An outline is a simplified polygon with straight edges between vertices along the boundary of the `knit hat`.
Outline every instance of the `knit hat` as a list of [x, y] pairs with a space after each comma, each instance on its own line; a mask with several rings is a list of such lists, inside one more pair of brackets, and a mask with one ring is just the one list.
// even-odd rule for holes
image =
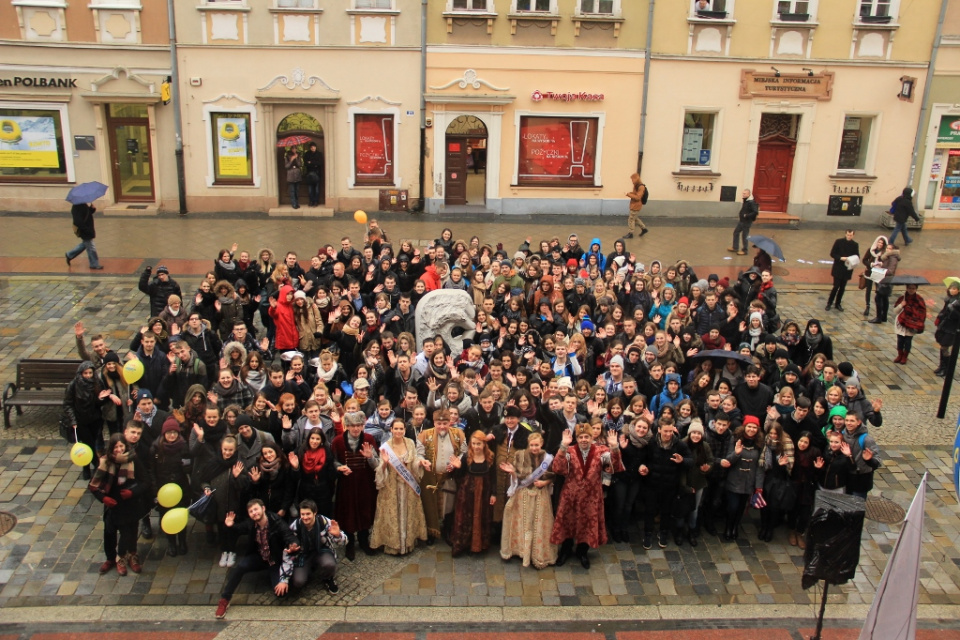
[[577, 277], [574, 282], [575, 286], [586, 286], [586, 281], [585, 279], [581, 277]]
[[724, 288], [728, 288], [730, 283], [730, 281], [729, 277], [722, 277], [717, 283], [717, 285], [722, 287]]
[[845, 418], [848, 412], [846, 407], [842, 405], [837, 405], [830, 410], [828, 418], [830, 421], [835, 416], [839, 416]]
[[160, 265], [157, 269], [157, 274], [162, 274], [160, 273], [169, 274], [169, 271], [167, 267], [163, 265]]
[[653, 344], [647, 346], [644, 352], [645, 356], [649, 354], [653, 355], [654, 359], [659, 358], [659, 351]]
[[595, 326], [593, 322], [588, 318], [584, 318], [581, 322], [581, 331], [586, 330], [593, 332], [595, 332]]
[[118, 354], [114, 351], [110, 350], [104, 355], [103, 360], [104, 364], [110, 363], [112, 362], [117, 364], [121, 363]]
[[566, 265], [569, 267], [574, 267], [578, 266], [578, 262], [575, 258], [571, 258], [567, 260]]
[[786, 366], [784, 370], [784, 375], [789, 373], [794, 375], [800, 378], [801, 372], [799, 366], [795, 364], [791, 363]]
[[750, 350], [752, 350], [750, 344], [747, 342], [741, 342], [738, 347], [738, 351], [745, 349]]
[[[773, 344], [779, 341], [776, 335], [769, 333], [765, 333], [762, 338], [765, 344]], [[762, 314], [761, 317], [762, 319]]]
[[749, 424], [757, 425], [755, 426], [759, 427], [761, 425], [758, 417], [751, 415], [746, 415], [741, 423], [745, 426]]
[[370, 385], [369, 381], [365, 378], [357, 379], [353, 385], [354, 391], [362, 389], [369, 389]]
[[777, 348], [774, 353], [773, 356], [774, 359], [778, 359], [782, 358], [788, 360], [789, 360], [789, 352], [785, 349], [781, 348]]
[[678, 300], [678, 304], [683, 304], [689, 306], [689, 301], [688, 297], [684, 296], [683, 296]]
[[615, 263], [619, 266], [617, 267], [622, 267], [624, 264], [626, 260], [625, 256], [616, 256], [613, 261]]
[[700, 418], [693, 418], [687, 430], [688, 435], [693, 432], [698, 432], [702, 435], [706, 432]]
[[513, 256], [514, 260], [520, 259], [522, 260], [526, 260], [526, 255], [525, 253], [521, 251], [517, 251]]
[[148, 399], [153, 400], [154, 397], [150, 390], [145, 388], [144, 389], [140, 389], [136, 391], [136, 396], [137, 402], [144, 399]]
[[622, 357], [623, 356], [617, 355], [613, 357], [610, 360], [609, 365], [618, 364], [622, 367], [624, 365], [624, 361]]
[[702, 291], [706, 291], [709, 287], [708, 280], [700, 279], [693, 284], [692, 287], [697, 287]]
[[161, 435], [171, 431], [175, 431], [180, 432], [180, 426], [175, 417], [174, 418], [171, 414], [164, 422], [161, 429]]
[[306, 300], [307, 296], [305, 292], [301, 290], [297, 290], [294, 294], [294, 299], [302, 298]]
[[719, 282], [720, 280], [719, 276], [714, 273], [710, 273], [707, 279], [708, 282]]
[[241, 426], [254, 426], [251, 419], [246, 413], [242, 413], [237, 416], [235, 423], [235, 427], [238, 431]]
[[837, 368], [840, 374], [846, 377], [848, 377], [854, 374], [854, 368], [852, 364], [847, 361], [839, 363]]
[[570, 377], [564, 376], [557, 379], [558, 388], [562, 388], [573, 389], [573, 383]]

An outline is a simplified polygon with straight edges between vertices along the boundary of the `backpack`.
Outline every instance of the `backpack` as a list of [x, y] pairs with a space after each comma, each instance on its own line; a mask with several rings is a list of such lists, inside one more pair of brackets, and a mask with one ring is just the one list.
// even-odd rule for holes
[[645, 184], [641, 183], [641, 186], [645, 187], [644, 188], [644, 192], [640, 200], [643, 205], [646, 205], [648, 200], [649, 193], [649, 189], [648, 188]]

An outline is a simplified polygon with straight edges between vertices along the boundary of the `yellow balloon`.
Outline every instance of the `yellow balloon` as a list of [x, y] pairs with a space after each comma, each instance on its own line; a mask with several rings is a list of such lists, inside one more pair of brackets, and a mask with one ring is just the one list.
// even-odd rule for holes
[[367, 216], [364, 210], [357, 210], [354, 214], [354, 218], [357, 223], [364, 224], [367, 222]]
[[93, 459], [93, 453], [91, 448], [87, 445], [83, 443], [75, 443], [71, 449], [70, 453], [71, 461], [78, 466], [85, 466], [90, 464]]
[[144, 374], [144, 367], [142, 363], [139, 359], [131, 359], [124, 364], [123, 369], [123, 376], [127, 384], [132, 384], [138, 381]]
[[161, 528], [166, 534], [173, 535], [179, 533], [186, 527], [189, 513], [187, 508], [174, 508], [165, 513], [161, 520]]
[[170, 508], [176, 507], [180, 502], [183, 496], [181, 487], [174, 483], [169, 483], [162, 486], [159, 490], [157, 496], [158, 503], [163, 507]]

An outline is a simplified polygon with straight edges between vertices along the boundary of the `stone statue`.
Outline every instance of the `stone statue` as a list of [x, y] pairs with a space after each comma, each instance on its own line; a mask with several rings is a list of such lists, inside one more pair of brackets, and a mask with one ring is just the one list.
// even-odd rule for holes
[[[476, 308], [470, 294], [463, 290], [449, 289], [438, 289], [425, 294], [417, 304], [415, 313], [417, 344], [418, 350], [423, 339], [433, 336], [441, 336], [455, 358], [459, 355], [463, 348], [463, 338], [473, 338], [475, 331]], [[455, 328], [462, 329], [462, 333], [454, 337], [453, 332]]]

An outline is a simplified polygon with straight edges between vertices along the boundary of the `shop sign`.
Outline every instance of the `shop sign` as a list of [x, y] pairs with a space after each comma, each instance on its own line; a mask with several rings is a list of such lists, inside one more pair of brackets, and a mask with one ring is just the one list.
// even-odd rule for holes
[[58, 168], [60, 164], [57, 145], [56, 125], [53, 117], [45, 116], [2, 116], [0, 120], [0, 168]]
[[604, 94], [597, 94], [585, 92], [556, 92], [535, 90], [531, 95], [532, 102], [540, 102], [544, 100], [549, 100], [565, 102], [586, 101], [603, 101], [605, 98]]
[[72, 78], [64, 78], [30, 77], [15, 76], [11, 78], [0, 78], [0, 87], [47, 88], [77, 88], [76, 84], [77, 80]]
[[956, 144], [960, 143], [960, 116], [950, 116], [946, 117], [942, 117], [940, 123], [937, 140], [937, 144]]
[[760, 97], [799, 98], [829, 101], [832, 97], [832, 88], [834, 73], [825, 71], [815, 75], [801, 74], [777, 74], [766, 72], [758, 72], [751, 70], [741, 70], [740, 97], [744, 99]]

